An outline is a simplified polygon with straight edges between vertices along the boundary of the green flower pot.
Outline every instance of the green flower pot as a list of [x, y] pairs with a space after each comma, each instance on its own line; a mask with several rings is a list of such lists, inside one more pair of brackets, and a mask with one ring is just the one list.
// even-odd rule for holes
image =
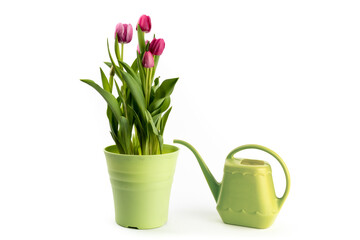
[[115, 217], [116, 223], [124, 227], [143, 229], [148, 229], [160, 227], [167, 222], [169, 201], [172, 183], [179, 149], [171, 145], [164, 145], [164, 153], [160, 155], [129, 155], [119, 154], [115, 144], [104, 149], [113, 192], [115, 211]]

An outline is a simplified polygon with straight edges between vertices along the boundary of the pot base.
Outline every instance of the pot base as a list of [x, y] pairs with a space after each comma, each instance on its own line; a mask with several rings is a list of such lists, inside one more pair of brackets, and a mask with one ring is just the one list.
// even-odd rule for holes
[[160, 225], [155, 225], [139, 226], [137, 227], [124, 224], [123, 224], [116, 222], [119, 226], [132, 229], [140, 230], [144, 230], [153, 229], [161, 227], [166, 224], [166, 222]]

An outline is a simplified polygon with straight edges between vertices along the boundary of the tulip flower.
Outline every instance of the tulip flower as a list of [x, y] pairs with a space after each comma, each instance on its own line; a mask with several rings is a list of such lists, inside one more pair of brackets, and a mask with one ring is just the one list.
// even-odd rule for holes
[[[150, 32], [151, 30], [151, 21], [150, 17], [146, 15], [142, 15], [139, 20], [137, 26], [139, 25], [141, 30], [146, 33]], [[137, 27], [136, 28], [137, 30]]]
[[163, 39], [159, 38], [161, 39], [156, 39], [154, 38], [151, 42], [149, 46], [149, 51], [154, 55], [160, 56], [162, 54], [165, 47], [165, 43]]
[[133, 33], [133, 29], [131, 24], [125, 24], [119, 23], [116, 25], [115, 34], [115, 38], [118, 37], [118, 42], [121, 43], [129, 43], [132, 39]]
[[146, 51], [144, 55], [142, 61], [142, 65], [143, 63], [144, 68], [150, 68], [154, 67], [154, 59], [152, 53], [148, 51]]

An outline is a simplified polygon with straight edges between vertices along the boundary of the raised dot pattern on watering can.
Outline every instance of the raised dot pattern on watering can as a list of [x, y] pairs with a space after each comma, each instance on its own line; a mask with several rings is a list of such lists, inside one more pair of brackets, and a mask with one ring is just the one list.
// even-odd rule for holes
[[259, 211], [256, 211], [252, 212], [245, 210], [247, 209], [233, 210], [232, 208], [228, 207], [229, 208], [217, 208], [220, 210], [225, 211], [229, 211], [233, 212], [246, 214], [251, 215], [267, 216], [272, 215], [276, 215], [277, 213], [277, 211], [274, 211], [270, 214], [264, 214]]

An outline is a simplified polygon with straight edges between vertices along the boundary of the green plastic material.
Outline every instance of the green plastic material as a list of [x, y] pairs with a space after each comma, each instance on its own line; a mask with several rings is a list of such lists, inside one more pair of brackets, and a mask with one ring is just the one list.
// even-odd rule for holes
[[[226, 159], [223, 179], [221, 183], [217, 182], [211, 173], [203, 160], [195, 148], [185, 141], [178, 140], [174, 140], [174, 143], [182, 144], [190, 149], [195, 155], [214, 197], [217, 204], [217, 209], [224, 223], [257, 228], [267, 228], [271, 226], [289, 193], [290, 185], [290, 177], [289, 172], [283, 160], [273, 151], [263, 146], [253, 144], [245, 145], [239, 147], [230, 152]], [[286, 187], [285, 192], [281, 198], [277, 198], [275, 192], [273, 183], [271, 167], [266, 161], [240, 158], [234, 158], [234, 154], [244, 149], [258, 149], [267, 152], [278, 160], [284, 170], [286, 179]]]
[[104, 149], [113, 192], [115, 211], [115, 217], [116, 223], [124, 227], [143, 229], [149, 229], [159, 227], [163, 225], [167, 222], [169, 201], [173, 177], [175, 170], [176, 162], [179, 150], [176, 146], [164, 145], [164, 153], [159, 155], [127, 155], [119, 154], [116, 146], [112, 145]]

